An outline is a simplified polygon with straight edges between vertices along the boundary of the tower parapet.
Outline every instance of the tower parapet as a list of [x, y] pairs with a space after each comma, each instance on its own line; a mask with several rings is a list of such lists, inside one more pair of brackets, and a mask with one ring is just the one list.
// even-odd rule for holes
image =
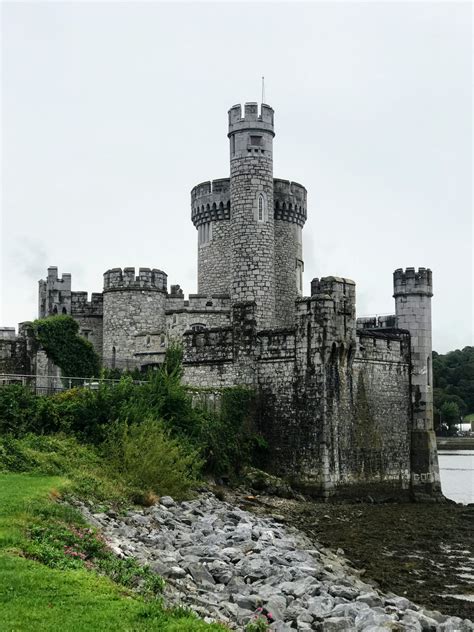
[[417, 295], [431, 297], [433, 296], [432, 270], [420, 267], [417, 272], [413, 266], [405, 269], [407, 270], [399, 269], [395, 270], [394, 275], [394, 298], [404, 295]]
[[119, 290], [137, 290], [144, 289], [152, 291], [160, 291], [166, 293], [167, 289], [167, 274], [161, 270], [146, 268], [139, 268], [139, 272], [136, 277], [134, 267], [128, 267], [126, 268], [114, 268], [109, 270], [104, 273], [104, 292]]
[[258, 103], [254, 102], [249, 102], [244, 104], [244, 116], [242, 116], [242, 109], [240, 103], [231, 107], [228, 113], [229, 119], [229, 136], [236, 131], [255, 129], [270, 132], [274, 137], [274, 110], [267, 104], [261, 104], [261, 112], [259, 116], [258, 111]]
[[307, 218], [307, 192], [305, 187], [298, 183], [280, 179], [274, 179], [274, 214], [275, 220], [281, 220], [295, 223], [302, 227], [305, 223]]
[[197, 185], [191, 190], [191, 218], [193, 223], [196, 228], [203, 224], [210, 222], [230, 219], [230, 178], [223, 178], [217, 180], [204, 182]]

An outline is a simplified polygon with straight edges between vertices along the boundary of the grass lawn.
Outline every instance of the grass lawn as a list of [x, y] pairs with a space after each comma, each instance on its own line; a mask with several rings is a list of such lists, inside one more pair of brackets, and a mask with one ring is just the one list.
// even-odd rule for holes
[[95, 572], [83, 568], [60, 570], [21, 556], [21, 552], [26, 543], [25, 528], [31, 519], [33, 507], [43, 507], [46, 512], [54, 510], [55, 503], [49, 497], [51, 490], [65, 486], [66, 480], [56, 477], [10, 473], [0, 475], [0, 628], [2, 632], [25, 631], [58, 631], [71, 632], [111, 630], [120, 631], [137, 631], [160, 630], [172, 632], [193, 631], [222, 632], [225, 628], [219, 625], [208, 625], [192, 616], [175, 611], [164, 611], [158, 600], [146, 600]]

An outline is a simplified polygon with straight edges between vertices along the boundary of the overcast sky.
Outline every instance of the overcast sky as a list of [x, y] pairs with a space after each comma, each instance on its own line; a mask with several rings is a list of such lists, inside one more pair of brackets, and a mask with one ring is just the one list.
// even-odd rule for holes
[[72, 274], [73, 290], [101, 291], [103, 271], [113, 267], [157, 267], [168, 273], [168, 285], [179, 283], [186, 293], [196, 291], [197, 233], [190, 220], [190, 189], [201, 181], [228, 176], [227, 111], [234, 103], [261, 100], [261, 76], [265, 74], [266, 100], [275, 110], [274, 176], [302, 183], [308, 189], [308, 220], [304, 229], [305, 295], [314, 276], [339, 275], [357, 281], [358, 316], [393, 312], [392, 272], [397, 267], [422, 266], [433, 269], [435, 295], [433, 301], [434, 348], [442, 352], [473, 344], [471, 61], [471, 3], [215, 3], [2, 3], [2, 284], [0, 326], [11, 326], [37, 316], [37, 282], [51, 265]]

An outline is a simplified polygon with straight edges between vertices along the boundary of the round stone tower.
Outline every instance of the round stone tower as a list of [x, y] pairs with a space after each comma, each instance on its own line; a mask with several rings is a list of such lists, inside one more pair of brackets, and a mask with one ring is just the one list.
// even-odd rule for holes
[[230, 220], [231, 242], [231, 299], [236, 302], [245, 301], [255, 301], [257, 326], [262, 329], [275, 325], [275, 246], [273, 184], [273, 162], [274, 112], [270, 106], [262, 104], [260, 116], [257, 103], [246, 103], [243, 118], [240, 105], [233, 106], [229, 111], [230, 169], [230, 197], [231, 215]]
[[200, 183], [191, 190], [191, 217], [194, 225], [198, 231], [198, 293], [207, 295], [216, 294], [228, 294], [231, 282], [231, 270], [229, 264], [229, 259], [231, 247], [230, 214], [230, 178], [222, 179]]
[[135, 268], [115, 268], [104, 272], [103, 312], [103, 353], [104, 363], [110, 367], [125, 368], [134, 368], [134, 355], [137, 349], [137, 336], [145, 334], [165, 334], [165, 305], [167, 293], [167, 275], [158, 269], [140, 268], [138, 276], [135, 275]]
[[307, 215], [307, 193], [305, 187], [297, 183], [286, 180], [274, 179], [274, 220], [275, 242], [275, 274], [276, 304], [276, 325], [281, 326], [292, 326], [295, 322], [295, 300], [302, 295], [303, 285], [303, 272], [304, 268], [302, 250], [302, 229], [305, 223]]
[[435, 436], [433, 426], [433, 388], [432, 355], [431, 296], [433, 296], [432, 273], [430, 269], [420, 268], [416, 272], [413, 267], [405, 270], [397, 269], [394, 273], [394, 293], [396, 312], [397, 328], [409, 330], [411, 341], [411, 381], [413, 418], [412, 437], [412, 487], [415, 495], [425, 493], [430, 496], [441, 491]]

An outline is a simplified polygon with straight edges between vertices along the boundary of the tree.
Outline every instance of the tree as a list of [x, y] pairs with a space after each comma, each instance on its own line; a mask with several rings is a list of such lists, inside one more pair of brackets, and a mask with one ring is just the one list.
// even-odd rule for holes
[[461, 420], [461, 416], [458, 404], [455, 402], [445, 401], [441, 406], [440, 411], [441, 421], [442, 425], [447, 425], [449, 434], [454, 434], [456, 424], [459, 424]]

